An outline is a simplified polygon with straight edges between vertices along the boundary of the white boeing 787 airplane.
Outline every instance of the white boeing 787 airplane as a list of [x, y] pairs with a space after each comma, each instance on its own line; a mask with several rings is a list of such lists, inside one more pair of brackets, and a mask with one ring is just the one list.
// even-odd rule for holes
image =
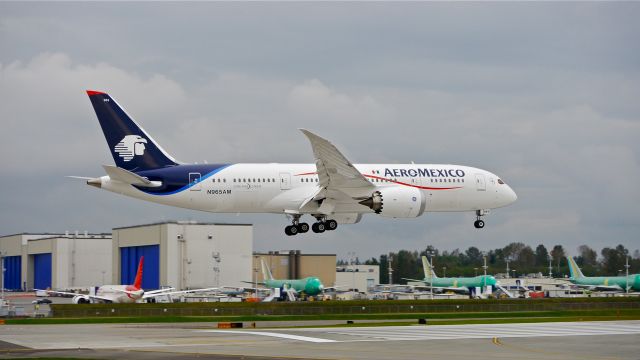
[[311, 228], [316, 233], [337, 229], [338, 224], [358, 223], [364, 213], [393, 218], [415, 218], [426, 212], [474, 211], [477, 216], [474, 227], [484, 228], [483, 216], [491, 209], [510, 205], [517, 199], [515, 192], [496, 175], [487, 171], [467, 166], [428, 164], [353, 164], [329, 141], [307, 130], [300, 129], [310, 142], [316, 163], [306, 164], [282, 164], [276, 163], [254, 164], [183, 164], [178, 162], [157, 144], [108, 94], [97, 91], [87, 91], [105, 136], [116, 165], [104, 165], [107, 175], [97, 178], [87, 178], [89, 185], [136, 198], [167, 205], [216, 213], [276, 213], [288, 215], [293, 223], [284, 228], [287, 235], [308, 232], [310, 225], [301, 221], [301, 216], [308, 215], [316, 219]]

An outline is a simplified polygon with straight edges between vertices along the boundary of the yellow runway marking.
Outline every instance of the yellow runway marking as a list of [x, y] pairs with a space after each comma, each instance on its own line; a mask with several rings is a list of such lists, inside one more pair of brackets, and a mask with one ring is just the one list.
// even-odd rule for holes
[[492, 342], [494, 344], [498, 346], [503, 346], [502, 342], [500, 341], [498, 337], [493, 337]]

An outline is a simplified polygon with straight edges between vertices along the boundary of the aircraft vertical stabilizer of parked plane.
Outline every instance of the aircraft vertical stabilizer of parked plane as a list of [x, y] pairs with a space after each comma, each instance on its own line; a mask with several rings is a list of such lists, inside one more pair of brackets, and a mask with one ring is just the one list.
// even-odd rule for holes
[[[517, 195], [501, 178], [490, 172], [468, 166], [428, 164], [353, 164], [329, 141], [307, 130], [300, 129], [310, 142], [314, 157], [314, 164], [284, 164], [276, 163], [254, 164], [181, 164], [171, 156], [125, 112], [110, 95], [98, 91], [87, 91], [116, 165], [102, 165], [108, 175], [87, 180], [89, 185], [135, 198], [167, 205], [216, 213], [272, 213], [283, 214], [291, 218], [292, 224], [285, 227], [285, 234], [290, 235], [307, 232], [310, 228], [317, 233], [336, 229], [339, 224], [357, 223], [365, 213], [392, 218], [415, 218], [427, 212], [453, 212], [474, 211], [476, 215], [475, 228], [482, 228], [485, 224], [483, 218], [491, 209], [507, 206], [516, 201]], [[316, 220], [311, 226], [300, 219], [307, 214]]]
[[640, 274], [630, 274], [627, 276], [595, 277], [590, 277], [584, 276], [580, 268], [572, 257], [567, 257], [571, 276], [569, 280], [571, 283], [579, 287], [591, 290], [602, 291], [616, 291], [620, 292], [628, 290], [635, 291], [640, 291]]

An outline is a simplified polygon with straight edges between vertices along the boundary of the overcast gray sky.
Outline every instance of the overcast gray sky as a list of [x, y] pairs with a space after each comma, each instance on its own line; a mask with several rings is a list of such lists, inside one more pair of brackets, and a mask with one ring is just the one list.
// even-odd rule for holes
[[[431, 244], [441, 249], [496, 248], [517, 240], [533, 246], [561, 244], [573, 253], [581, 243], [598, 248], [622, 244], [633, 249], [640, 248], [640, 21], [640, 3], [625, 2], [547, 3], [124, 3], [0, 3], [0, 140], [1, 180], [0, 234], [72, 230], [108, 232], [111, 228], [170, 219], [255, 223], [256, 250], [301, 249], [305, 252], [337, 253], [341, 257], [354, 250], [361, 259], [400, 249], [421, 249]], [[333, 141], [353, 162], [450, 163], [479, 167], [501, 175], [520, 196], [516, 204], [491, 213], [483, 230], [474, 229], [472, 213], [429, 214], [413, 220], [391, 220], [368, 215], [360, 224], [343, 226], [336, 232], [288, 237], [282, 232], [287, 220], [281, 215], [220, 215], [177, 209], [126, 198], [67, 179], [65, 175], [102, 176], [101, 164], [113, 163], [85, 89], [107, 90], [170, 153], [185, 162], [312, 162], [311, 149], [298, 128], [309, 128]]]

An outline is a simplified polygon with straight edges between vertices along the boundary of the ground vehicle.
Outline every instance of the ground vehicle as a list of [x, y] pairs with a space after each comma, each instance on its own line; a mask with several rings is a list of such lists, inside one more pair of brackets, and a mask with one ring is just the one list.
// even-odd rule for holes
[[45, 298], [43, 299], [37, 299], [32, 301], [32, 304], [50, 304], [53, 302], [49, 299]]

